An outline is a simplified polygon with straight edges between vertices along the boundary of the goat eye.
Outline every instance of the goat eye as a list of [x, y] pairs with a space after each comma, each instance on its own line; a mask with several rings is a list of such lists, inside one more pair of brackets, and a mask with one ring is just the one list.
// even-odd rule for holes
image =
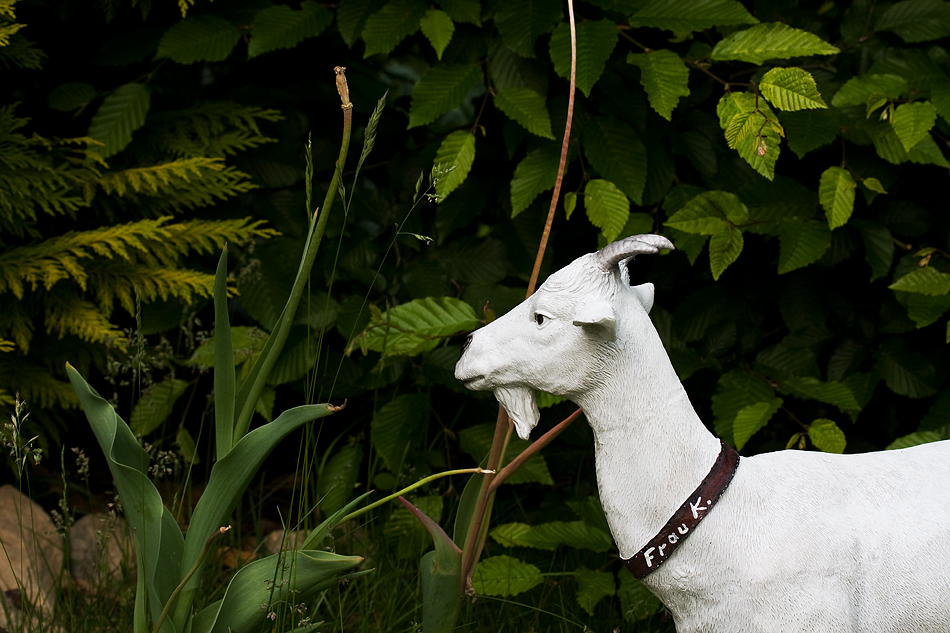
[[542, 325], [544, 320], [544, 316], [540, 313], [535, 313], [535, 319], [538, 325]]

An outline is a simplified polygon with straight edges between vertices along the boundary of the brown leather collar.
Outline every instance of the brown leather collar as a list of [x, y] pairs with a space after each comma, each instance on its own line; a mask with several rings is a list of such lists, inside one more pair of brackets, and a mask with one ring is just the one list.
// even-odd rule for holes
[[683, 543], [717, 502], [732, 480], [739, 463], [739, 453], [721, 441], [721, 450], [716, 461], [707, 475], [695, 490], [658, 533], [642, 549], [629, 559], [622, 559], [629, 570], [637, 579], [641, 579], [661, 566], [679, 545]]

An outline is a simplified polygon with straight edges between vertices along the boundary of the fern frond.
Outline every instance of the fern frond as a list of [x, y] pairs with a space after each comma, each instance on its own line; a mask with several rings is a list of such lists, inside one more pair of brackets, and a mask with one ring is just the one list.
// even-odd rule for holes
[[214, 253], [219, 252], [226, 242], [240, 243], [252, 237], [257, 237], [265, 239], [279, 235], [279, 231], [264, 227], [265, 221], [261, 220], [253, 221], [249, 218], [224, 220], [210, 220], [196, 219], [173, 224], [166, 227], [172, 234], [176, 243], [196, 252], [201, 253]]
[[46, 54], [35, 46], [33, 42], [18, 32], [10, 36], [7, 45], [0, 47], [0, 65], [7, 69], [15, 67], [27, 69], [40, 69]]
[[197, 298], [209, 298], [213, 296], [214, 275], [188, 269], [176, 269], [142, 266], [114, 266], [90, 269], [89, 284], [93, 287], [100, 310], [109, 315], [114, 302], [118, 302], [128, 313], [135, 314], [135, 293], [138, 292], [141, 301], [145, 303], [161, 300], [179, 299], [188, 304]]
[[94, 190], [93, 183], [100, 177], [94, 162], [94, 154], [88, 150], [92, 139], [85, 138], [63, 139], [48, 139], [35, 134], [30, 139], [18, 131], [29, 123], [29, 119], [15, 116], [17, 103], [0, 108], [0, 226], [19, 237], [30, 231], [24, 223], [35, 221], [38, 209], [49, 215], [60, 215], [74, 212], [88, 204]]
[[4, 310], [0, 311], [0, 336], [11, 336], [23, 354], [28, 353], [33, 334], [33, 323], [29, 312], [23, 302], [10, 302], [10, 306], [5, 306]]
[[56, 406], [69, 409], [78, 407], [78, 399], [70, 383], [58, 380], [50, 373], [44, 369], [17, 357], [4, 355], [0, 357], [0, 383], [9, 391], [19, 393], [20, 399], [30, 403], [32, 409], [49, 408]]
[[[150, 262], [161, 261], [166, 264], [176, 264], [180, 255], [177, 245], [170, 243], [171, 234], [163, 225], [169, 218], [164, 217], [87, 231], [73, 232], [46, 240], [38, 244], [9, 249], [0, 255], [0, 294], [10, 291], [18, 298], [22, 298], [25, 286], [35, 289], [41, 285], [48, 291], [62, 279], [72, 279], [85, 291], [87, 272], [79, 260], [91, 258], [96, 255], [112, 259], [117, 257], [131, 262], [136, 259]], [[169, 248], [155, 249], [154, 244], [167, 244]]]
[[7, 353], [12, 352], [15, 348], [15, 344], [11, 341], [1, 338], [0, 339], [0, 353]]
[[163, 113], [156, 116], [149, 122], [150, 142], [168, 154], [183, 157], [194, 157], [203, 156], [219, 158], [277, 140], [266, 136], [259, 129], [258, 121], [277, 121], [283, 118], [279, 111], [243, 105], [232, 102], [224, 101], [204, 104], [183, 110]]
[[75, 295], [63, 292], [50, 294], [45, 301], [45, 323], [47, 333], [56, 333], [61, 340], [65, 335], [71, 334], [86, 342], [117, 346], [123, 350], [127, 341], [121, 331], [109, 321], [103, 313], [97, 309], [95, 305]]
[[216, 200], [224, 200], [256, 188], [246, 173], [225, 166], [222, 158], [194, 157], [179, 159], [168, 163], [107, 173], [102, 176], [100, 183], [106, 193], [126, 198], [137, 204], [150, 197], [151, 207], [159, 211], [193, 209], [209, 205]]

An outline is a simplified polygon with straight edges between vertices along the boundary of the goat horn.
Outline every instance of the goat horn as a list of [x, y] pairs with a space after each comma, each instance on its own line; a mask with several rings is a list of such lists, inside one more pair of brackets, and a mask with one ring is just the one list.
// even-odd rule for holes
[[622, 261], [643, 254], [656, 254], [661, 248], [665, 249], [674, 250], [674, 246], [667, 238], [652, 234], [631, 236], [609, 244], [594, 254], [595, 260], [599, 267], [606, 271], [611, 271]]

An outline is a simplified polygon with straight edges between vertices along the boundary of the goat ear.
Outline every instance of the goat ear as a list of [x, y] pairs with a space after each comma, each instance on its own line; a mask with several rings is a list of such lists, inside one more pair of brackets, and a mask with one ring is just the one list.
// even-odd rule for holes
[[606, 340], [615, 340], [615, 316], [612, 306], [606, 301], [601, 299], [589, 302], [582, 306], [577, 312], [574, 317], [573, 322], [574, 326], [582, 326], [595, 332], [601, 337]]
[[639, 301], [648, 314], [653, 307], [655, 290], [653, 283], [645, 283], [631, 288]]

